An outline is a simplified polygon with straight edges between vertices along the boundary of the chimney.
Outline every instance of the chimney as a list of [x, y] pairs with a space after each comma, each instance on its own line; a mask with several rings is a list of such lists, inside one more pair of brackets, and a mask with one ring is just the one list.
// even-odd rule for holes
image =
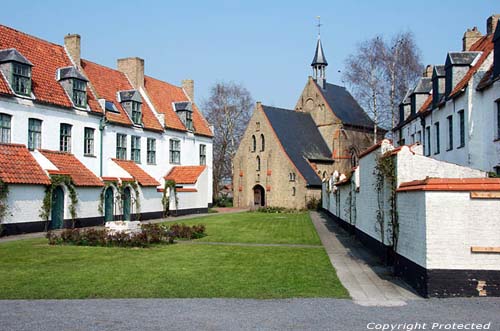
[[194, 80], [188, 79], [184, 80], [182, 80], [182, 87], [185, 92], [191, 101], [192, 102], [194, 102]]
[[433, 66], [431, 65], [427, 65], [423, 74], [423, 77], [428, 78], [432, 78], [433, 72]]
[[474, 27], [471, 29], [466, 29], [468, 30], [464, 33], [463, 40], [463, 45], [462, 50], [465, 51], [469, 51], [472, 45], [482, 37], [482, 36], [481, 32], [476, 28], [478, 27]]
[[500, 14], [494, 14], [488, 18], [487, 21], [487, 34], [489, 35], [495, 33], [496, 28], [498, 23], [498, 21], [500, 18]]
[[64, 37], [64, 43], [65, 47], [71, 58], [75, 64], [78, 68], [81, 68], [81, 61], [80, 63], [81, 55], [81, 39], [80, 35], [76, 34], [69, 34]]
[[118, 70], [126, 75], [135, 89], [140, 89], [138, 88], [144, 87], [144, 60], [138, 57], [131, 57], [129, 58], [117, 59], [117, 64]]

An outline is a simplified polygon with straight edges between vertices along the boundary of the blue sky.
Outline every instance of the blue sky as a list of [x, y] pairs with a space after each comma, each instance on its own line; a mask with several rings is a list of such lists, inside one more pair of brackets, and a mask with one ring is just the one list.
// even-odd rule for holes
[[353, 52], [357, 43], [376, 34], [391, 36], [395, 31], [412, 30], [421, 50], [423, 63], [443, 63], [448, 50], [461, 50], [461, 39], [467, 27], [477, 26], [485, 34], [486, 17], [500, 12], [500, 2], [491, 0], [377, 1], [260, 1], [188, 1], [51, 1], [42, 1], [23, 1], [21, 8], [18, 1], [3, 2], [0, 14], [0, 23], [62, 45], [64, 34], [77, 33], [82, 36], [82, 58], [115, 68], [117, 58], [135, 56], [145, 58], [146, 74], [179, 85], [182, 79], [190, 78], [195, 80], [195, 98], [199, 102], [208, 95], [210, 86], [218, 81], [236, 81], [249, 89], [255, 99], [269, 105], [287, 108], [293, 108], [311, 72], [310, 66], [317, 36], [316, 16], [320, 15], [323, 24], [321, 32], [324, 49], [328, 62], [327, 77], [330, 82], [342, 84], [338, 70], [342, 70], [345, 59]]

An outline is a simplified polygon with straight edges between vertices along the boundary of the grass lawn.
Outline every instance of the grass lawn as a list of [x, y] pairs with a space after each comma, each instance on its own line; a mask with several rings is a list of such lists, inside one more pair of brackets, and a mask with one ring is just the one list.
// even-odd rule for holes
[[288, 214], [277, 214], [253, 212], [242, 212], [244, 213], [226, 214], [219, 214], [206, 217], [195, 218], [179, 222], [190, 225], [202, 223], [207, 226], [207, 236], [199, 241], [224, 242], [258, 243], [277, 244], [298, 244], [321, 245], [321, 242], [311, 221], [308, 213]]
[[[83, 298], [243, 298], [348, 297], [348, 293], [340, 283], [323, 248], [271, 247], [179, 244], [142, 249], [64, 246], [48, 246], [46, 239], [32, 239], [0, 243], [0, 299]], [[193, 221], [207, 224], [209, 235], [219, 239], [213, 241], [230, 241], [232, 237], [237, 242], [274, 242], [268, 232], [279, 234], [289, 243], [317, 243], [317, 237], [307, 231], [312, 226], [307, 215], [280, 215], [290, 216], [288, 225], [286, 219], [276, 218], [276, 222], [282, 225], [283, 231], [275, 225], [261, 225], [262, 219], [253, 215], [227, 214]], [[249, 235], [231, 234], [231, 227], [224, 225], [224, 221], [231, 223], [242, 217], [242, 230], [251, 231]], [[276, 215], [256, 214], [263, 217], [277, 217]], [[293, 233], [292, 229], [300, 230], [299, 234]], [[235, 224], [232, 229], [240, 229]]]

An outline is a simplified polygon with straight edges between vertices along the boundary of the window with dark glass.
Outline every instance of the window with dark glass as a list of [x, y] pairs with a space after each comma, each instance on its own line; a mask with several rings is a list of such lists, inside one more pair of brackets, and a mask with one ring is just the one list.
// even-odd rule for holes
[[78, 79], [74, 79], [73, 82], [73, 102], [76, 107], [86, 107], [87, 105], [86, 83], [87, 82]]
[[434, 154], [439, 154], [440, 152], [440, 127], [439, 122], [438, 122], [434, 124], [435, 129], [436, 143], [436, 148]]
[[170, 163], [175, 164], [180, 164], [180, 140], [172, 139], [170, 139]]
[[84, 128], [84, 155], [91, 156], [95, 155], [94, 154], [94, 129], [92, 128], [86, 128], [88, 127]]
[[265, 149], [265, 139], [263, 134], [262, 133], [260, 137], [261, 141], [261, 151], [264, 151]]
[[71, 133], [72, 125], [63, 123], [60, 126], [60, 151], [65, 152], [71, 152]]
[[290, 172], [289, 175], [289, 181], [295, 181], [296, 179], [296, 174], [294, 172]]
[[261, 170], [261, 161], [259, 156], [257, 156], [256, 159], [257, 165], [256, 170], [259, 171]]
[[252, 137], [252, 147], [251, 151], [254, 152], [256, 151], [256, 138], [253, 134]]
[[191, 131], [194, 129], [193, 124], [192, 113], [191, 111], [187, 111], [186, 114], [186, 128]]
[[12, 88], [15, 93], [29, 96], [31, 93], [31, 68], [29, 65], [13, 62], [12, 71]]
[[426, 139], [425, 143], [426, 147], [426, 156], [430, 156], [431, 154], [431, 132], [430, 127], [426, 127], [425, 129]]
[[37, 119], [30, 118], [29, 120], [28, 133], [28, 148], [31, 150], [40, 149], [41, 147], [41, 141], [42, 125], [42, 121]]
[[116, 157], [117, 159], [126, 160], [127, 150], [127, 137], [126, 135], [117, 133], [116, 153]]
[[156, 139], [152, 138], [148, 138], [147, 141], [147, 163], [150, 164], [156, 164]]
[[141, 105], [139, 102], [131, 101], [131, 117], [134, 124], [142, 124], [142, 114]]
[[292, 196], [295, 196], [296, 194], [296, 189], [294, 186], [292, 189]]
[[11, 139], [11, 115], [5, 114], [0, 113], [0, 143], [10, 143]]
[[199, 153], [200, 157], [200, 165], [206, 165], [206, 145], [202, 144], [200, 144], [200, 149]]
[[141, 138], [138, 136], [131, 136], [131, 160], [135, 161], [136, 163], [140, 163], [141, 161]]
[[459, 117], [459, 121], [460, 137], [460, 145], [457, 147], [464, 147], [465, 145], [465, 120], [464, 111], [462, 110], [461, 109], [458, 113]]
[[447, 150], [452, 150], [453, 148], [453, 119], [452, 115], [451, 115], [447, 117], [448, 129], [448, 143]]

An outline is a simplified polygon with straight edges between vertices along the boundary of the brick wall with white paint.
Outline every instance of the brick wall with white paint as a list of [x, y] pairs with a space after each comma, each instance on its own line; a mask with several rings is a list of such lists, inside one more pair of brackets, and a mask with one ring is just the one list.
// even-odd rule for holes
[[8, 208], [3, 223], [24, 223], [41, 221], [39, 216], [45, 194], [45, 186], [41, 185], [15, 185], [13, 184], [8, 186], [9, 191], [7, 200], [8, 204]]

